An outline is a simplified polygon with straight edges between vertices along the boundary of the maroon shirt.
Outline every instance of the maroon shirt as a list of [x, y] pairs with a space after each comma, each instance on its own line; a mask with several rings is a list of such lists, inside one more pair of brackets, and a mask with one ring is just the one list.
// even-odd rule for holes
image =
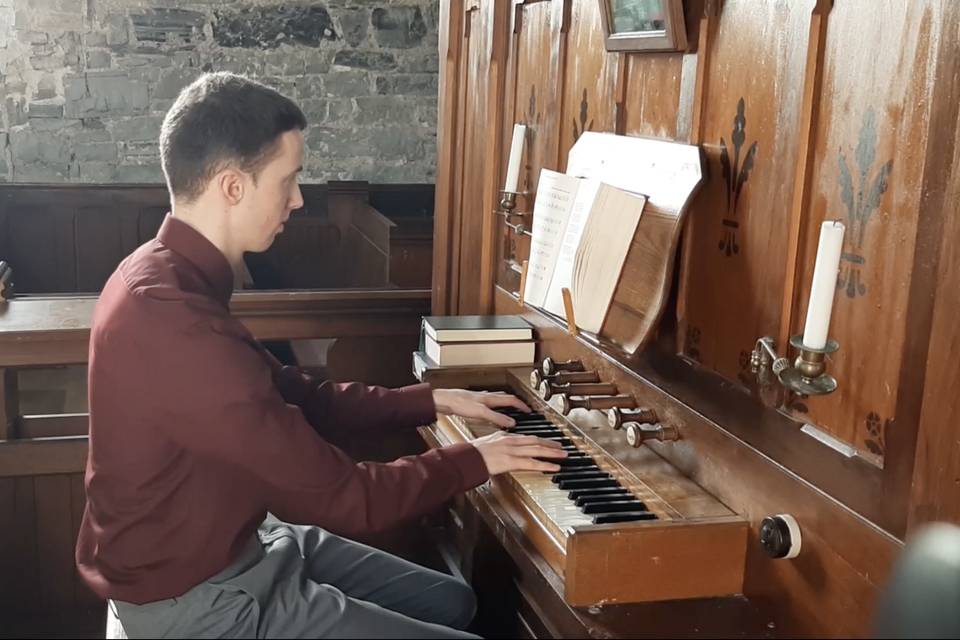
[[381, 530], [434, 509], [454, 495], [483, 483], [489, 475], [476, 447], [463, 443], [385, 464], [356, 462], [321, 437], [339, 430], [413, 428], [436, 419], [430, 386], [418, 385], [395, 390], [352, 384], [319, 383], [294, 367], [281, 366], [227, 310], [234, 277], [225, 256], [188, 224], [168, 215], [157, 236], [123, 261], [104, 287], [95, 311], [90, 339], [89, 368], [90, 447], [86, 473], [87, 503], [77, 543], [76, 560], [81, 576], [99, 596], [138, 604], [177, 596], [227, 567], [238, 555], [268, 511], [285, 521], [316, 525], [347, 536]]

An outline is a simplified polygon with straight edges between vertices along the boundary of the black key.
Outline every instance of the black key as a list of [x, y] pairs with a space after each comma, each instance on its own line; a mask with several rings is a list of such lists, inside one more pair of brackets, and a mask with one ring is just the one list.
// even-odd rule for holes
[[[561, 458], [554, 458], [536, 457], [535, 459], [559, 465], [563, 471], [571, 471], [591, 468], [595, 469], [598, 468], [590, 459], [573, 457]], [[547, 474], [552, 474], [555, 472], [543, 472]]]
[[617, 480], [612, 478], [599, 478], [597, 479], [576, 479], [561, 481], [558, 485], [559, 489], [564, 490], [568, 490], [594, 488], [600, 488], [615, 487], [619, 486]]
[[592, 503], [583, 506], [581, 510], [586, 514], [610, 513], [627, 512], [637, 512], [646, 511], [646, 507], [643, 502], [635, 499], [631, 500], [622, 500]]
[[562, 446], [573, 446], [573, 443], [567, 437], [563, 436], [550, 436], [543, 439], [554, 441], [558, 443]]
[[564, 447], [562, 450], [566, 451], [568, 455], [568, 459], [574, 459], [589, 458], [589, 455], [585, 452], [579, 451], [574, 447], [568, 448]]
[[511, 414], [504, 414], [520, 422], [537, 421], [542, 421], [547, 419], [543, 414], [535, 413], [515, 413]]
[[575, 500], [582, 496], [607, 494], [626, 490], [625, 488], [618, 484], [613, 487], [599, 487], [593, 488], [589, 487], [573, 490], [568, 493], [568, 498], [571, 500]]
[[639, 511], [637, 512], [599, 514], [595, 515], [592, 520], [594, 524], [653, 520], [657, 519], [656, 515], [647, 511]]
[[501, 407], [496, 411], [506, 414], [514, 414], [529, 415], [537, 412], [528, 412], [518, 408], [512, 407]]
[[609, 473], [596, 469], [591, 470], [561, 471], [553, 476], [552, 483], [560, 485], [565, 481], [587, 479], [606, 479], [610, 477]]
[[564, 434], [561, 430], [554, 427], [540, 427], [536, 428], [516, 428], [510, 429], [510, 432], [519, 435], [534, 435], [541, 436], [546, 435], [563, 436]]
[[596, 462], [592, 458], [584, 456], [585, 457], [569, 457], [557, 461], [563, 468], [577, 468], [590, 467], [597, 468]]
[[580, 495], [574, 499], [575, 505], [579, 507], [596, 502], [604, 502], [614, 500], [625, 500], [630, 499], [634, 496], [627, 489], [609, 489], [602, 493], [586, 494]]

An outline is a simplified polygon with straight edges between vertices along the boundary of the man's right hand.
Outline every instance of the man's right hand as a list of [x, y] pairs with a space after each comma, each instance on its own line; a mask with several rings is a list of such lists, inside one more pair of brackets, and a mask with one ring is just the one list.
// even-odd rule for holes
[[517, 435], [499, 431], [477, 439], [472, 442], [482, 455], [490, 476], [512, 471], [533, 471], [556, 472], [560, 470], [559, 465], [538, 458], [562, 459], [568, 456], [559, 443], [528, 435]]

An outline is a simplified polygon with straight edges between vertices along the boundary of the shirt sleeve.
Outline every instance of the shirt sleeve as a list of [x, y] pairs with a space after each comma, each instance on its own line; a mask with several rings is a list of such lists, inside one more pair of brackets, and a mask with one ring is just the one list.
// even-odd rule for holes
[[421, 426], [433, 422], [437, 417], [430, 384], [419, 384], [395, 389], [352, 383], [338, 383], [319, 380], [305, 373], [297, 367], [281, 365], [272, 355], [264, 351], [270, 363], [276, 385], [285, 401], [300, 407], [309, 423], [322, 435], [332, 435], [336, 432], [349, 433], [357, 430], [400, 429]]
[[[258, 477], [265, 487], [266, 508], [288, 522], [317, 525], [339, 534], [354, 535], [378, 531], [436, 509], [453, 496], [483, 483], [489, 476], [481, 454], [472, 444], [464, 443], [398, 459], [390, 463], [358, 463], [317, 434], [298, 407], [287, 404], [275, 385], [270, 365], [253, 346], [237, 336], [221, 332], [201, 317], [177, 337], [183, 349], [167, 349], [153, 355], [150, 370], [155, 379], [149, 402], [164, 418], [162, 422], [169, 438], [185, 450], [244, 469]], [[332, 415], [344, 415], [352, 402], [361, 405], [373, 398], [383, 398], [383, 392], [348, 386], [344, 389], [318, 390], [318, 406], [333, 406]], [[385, 420], [404, 416], [403, 410], [389, 406], [372, 413]]]

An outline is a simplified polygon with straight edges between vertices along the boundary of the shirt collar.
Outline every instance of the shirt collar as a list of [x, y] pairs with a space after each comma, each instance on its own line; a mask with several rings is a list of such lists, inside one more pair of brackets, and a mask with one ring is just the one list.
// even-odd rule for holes
[[234, 274], [229, 262], [219, 249], [197, 230], [168, 212], [158, 232], [157, 238], [162, 244], [188, 260], [199, 272], [204, 282], [207, 294], [221, 302], [227, 306], [232, 295], [234, 284]]

